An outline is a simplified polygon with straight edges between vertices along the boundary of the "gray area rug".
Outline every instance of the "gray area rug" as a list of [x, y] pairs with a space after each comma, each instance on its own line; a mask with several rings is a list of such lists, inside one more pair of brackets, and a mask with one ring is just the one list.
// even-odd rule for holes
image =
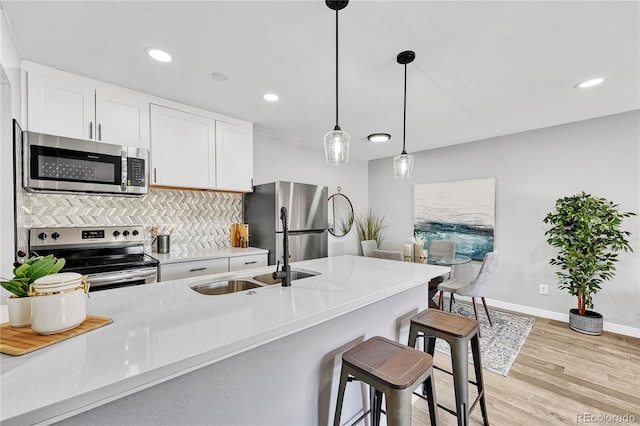
[[[481, 334], [480, 343], [483, 368], [506, 377], [510, 369], [535, 322], [534, 318], [516, 315], [489, 308], [494, 327], [491, 327], [485, 313], [480, 300], [478, 298], [478, 311]], [[475, 318], [472, 304], [460, 302], [456, 299], [452, 312], [471, 318]], [[447, 342], [438, 338], [435, 349], [450, 356], [450, 348]], [[445, 297], [443, 308], [448, 312], [449, 298]], [[469, 359], [472, 364], [471, 350], [469, 346]]]

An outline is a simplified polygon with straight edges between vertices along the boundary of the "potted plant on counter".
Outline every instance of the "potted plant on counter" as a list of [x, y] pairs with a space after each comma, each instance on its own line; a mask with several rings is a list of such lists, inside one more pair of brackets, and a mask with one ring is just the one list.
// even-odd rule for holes
[[602, 315], [586, 309], [593, 308], [592, 296], [601, 290], [602, 283], [611, 279], [615, 273], [615, 265], [619, 251], [632, 251], [627, 238], [631, 233], [620, 229], [622, 219], [635, 214], [630, 212], [621, 213], [611, 201], [582, 192], [573, 196], [561, 198], [556, 201], [554, 212], [548, 213], [543, 222], [552, 226], [546, 233], [547, 241], [551, 246], [559, 248], [558, 256], [550, 260], [550, 264], [558, 266], [561, 270], [555, 273], [559, 279], [559, 288], [567, 290], [571, 295], [578, 297], [578, 309], [570, 309], [570, 328], [588, 334], [602, 334]]
[[[383, 235], [383, 231], [386, 226], [384, 224], [385, 216], [381, 216], [370, 208], [366, 213], [359, 214], [355, 219], [356, 227], [361, 244], [365, 241], [375, 241], [377, 246], [373, 248], [379, 248], [384, 237]], [[363, 248], [363, 255], [367, 256], [364, 252], [364, 245]]]
[[11, 280], [1, 281], [0, 285], [13, 294], [7, 298], [7, 306], [10, 325], [14, 327], [24, 327], [30, 325], [31, 309], [30, 307], [29, 288], [32, 283], [41, 277], [59, 272], [65, 266], [65, 259], [59, 259], [51, 255], [46, 256], [38, 256], [29, 258], [22, 263], [16, 262], [13, 272], [14, 276]]

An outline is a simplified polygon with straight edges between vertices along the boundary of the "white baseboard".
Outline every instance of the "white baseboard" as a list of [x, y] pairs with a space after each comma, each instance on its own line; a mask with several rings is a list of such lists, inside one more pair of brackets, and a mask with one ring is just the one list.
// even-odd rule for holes
[[[569, 315], [537, 308], [490, 299], [485, 299], [488, 305], [499, 309], [503, 309], [511, 311], [565, 322], [569, 324]], [[603, 324], [603, 329], [610, 332], [633, 337], [640, 338], [640, 329], [632, 327], [609, 323], [605, 321]]]

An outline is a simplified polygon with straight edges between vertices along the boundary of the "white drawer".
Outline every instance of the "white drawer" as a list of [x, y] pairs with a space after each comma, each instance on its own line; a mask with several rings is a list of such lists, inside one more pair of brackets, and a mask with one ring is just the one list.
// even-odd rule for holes
[[188, 278], [224, 272], [228, 272], [228, 258], [223, 258], [212, 259], [165, 264], [167, 265], [160, 264], [159, 272], [159, 281], [166, 281], [184, 278]]
[[239, 270], [255, 268], [267, 266], [267, 253], [263, 254], [260, 254], [244, 256], [230, 257], [229, 260], [229, 271], [235, 271]]

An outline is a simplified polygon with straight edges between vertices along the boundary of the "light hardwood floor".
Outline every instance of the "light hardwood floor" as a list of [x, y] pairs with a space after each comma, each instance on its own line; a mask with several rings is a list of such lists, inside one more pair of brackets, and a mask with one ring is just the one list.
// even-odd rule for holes
[[[489, 421], [492, 426], [520, 426], [596, 424], [640, 424], [640, 339], [605, 332], [602, 336], [590, 336], [572, 331], [566, 323], [536, 317], [536, 322], [506, 378], [483, 369]], [[435, 371], [438, 402], [453, 408], [452, 377], [439, 371]], [[413, 405], [413, 426], [429, 425], [428, 409], [425, 401], [418, 399]], [[434, 364], [450, 371], [451, 363], [450, 357], [436, 351]], [[439, 408], [439, 423], [445, 426], [457, 424], [454, 416]], [[480, 407], [475, 407], [470, 420], [472, 425], [481, 425]], [[475, 386], [470, 386], [471, 399], [476, 397]]]

